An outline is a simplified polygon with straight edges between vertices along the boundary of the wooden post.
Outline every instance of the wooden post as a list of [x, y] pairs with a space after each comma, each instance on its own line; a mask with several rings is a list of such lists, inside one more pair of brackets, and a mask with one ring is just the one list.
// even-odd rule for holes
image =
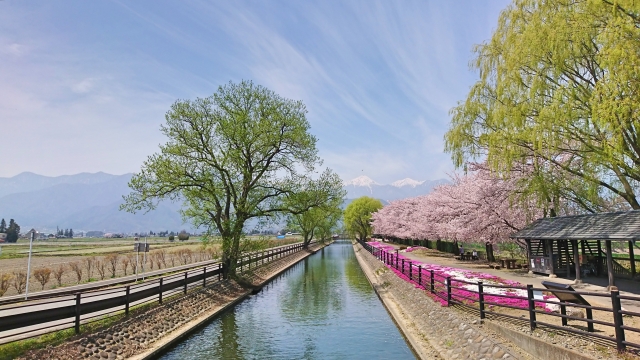
[[483, 282], [479, 280], [478, 285], [479, 305], [480, 317], [481, 319], [485, 319], [485, 306], [484, 299], [483, 286]]
[[535, 310], [535, 305], [533, 289], [533, 285], [528, 284], [530, 285], [527, 285], [528, 301], [528, 309], [529, 313], [530, 329], [532, 331], [536, 329], [537, 323], [536, 315]]
[[[617, 349], [620, 353], [626, 349], [625, 340], [625, 333], [623, 327], [623, 317], [621, 313], [621, 305], [619, 295], [617, 289], [611, 291], [612, 307], [614, 318], [615, 338], [616, 336]], [[608, 247], [610, 247], [610, 241], [607, 241]], [[609, 256], [606, 257], [609, 258]]]
[[553, 240], [545, 240], [545, 242], [547, 246], [547, 251], [549, 255], [550, 269], [550, 273], [549, 277], [552, 278], [558, 277], [555, 273], [555, 265], [553, 255]]
[[577, 240], [571, 240], [573, 249], [573, 254], [575, 269], [576, 274], [575, 275], [575, 283], [577, 284], [582, 283], [581, 276], [581, 269], [579, 257], [578, 243]]
[[162, 300], [163, 286], [163, 279], [162, 276], [159, 280], [159, 304], [162, 304]]
[[613, 266], [612, 250], [612, 246], [611, 241], [609, 241], [605, 240], [606, 251], [607, 267], [609, 285], [606, 290], [612, 291], [616, 291], [618, 290], [616, 286], [615, 285], [615, 280]]
[[631, 278], [634, 279], [636, 274], [636, 269], [634, 251], [634, 246], [633, 241], [629, 241], [629, 251], [630, 261], [631, 269], [630, 267], [631, 273]]
[[129, 315], [130, 299], [130, 286], [128, 286], [126, 287], [125, 300], [125, 315], [127, 316]]
[[602, 263], [602, 247], [601, 240], [597, 240], [597, 256], [598, 260], [597, 265], [598, 276], [601, 276], [603, 272]]
[[80, 325], [81, 305], [81, 293], [76, 293], [75, 315], [75, 333], [78, 334], [80, 333]]
[[531, 245], [531, 241], [530, 239], [526, 239], [525, 242], [526, 242], [527, 252], [527, 266], [529, 269], [529, 273], [532, 274], [533, 274], [533, 270], [531, 266], [531, 260], [532, 252]]

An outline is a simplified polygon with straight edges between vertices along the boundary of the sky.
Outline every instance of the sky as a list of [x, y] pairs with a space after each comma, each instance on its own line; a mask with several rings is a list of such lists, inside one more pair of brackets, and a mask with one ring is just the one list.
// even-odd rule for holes
[[25, 171], [51, 176], [101, 171], [113, 174], [135, 173], [166, 139], [159, 131], [166, 112], [176, 100], [210, 96], [229, 81], [251, 80], [291, 99], [303, 100], [324, 167], [330, 167], [346, 181], [364, 174], [382, 184], [409, 177], [420, 181], [444, 178], [454, 170], [450, 157], [443, 149], [443, 137], [449, 126], [451, 108], [464, 99], [479, 75], [469, 67], [475, 45], [488, 40], [497, 24], [498, 15], [510, 2], [501, 0], [305, 1], [64, 1], [2, 0], [0, 8], [0, 177], [10, 177]]

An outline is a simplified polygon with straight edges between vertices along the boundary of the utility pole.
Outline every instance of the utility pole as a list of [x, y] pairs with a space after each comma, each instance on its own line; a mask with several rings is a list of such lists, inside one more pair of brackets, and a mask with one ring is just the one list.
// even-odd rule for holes
[[34, 241], [35, 230], [31, 231], [30, 242], [29, 250], [28, 263], [27, 275], [26, 284], [25, 295], [25, 299], [26, 301], [28, 297], [29, 287], [30, 269], [31, 263], [32, 249], [33, 239]]

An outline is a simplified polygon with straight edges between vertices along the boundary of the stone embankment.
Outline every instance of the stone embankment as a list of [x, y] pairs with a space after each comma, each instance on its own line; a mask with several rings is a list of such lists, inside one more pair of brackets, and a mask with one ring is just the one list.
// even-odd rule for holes
[[417, 355], [423, 359], [441, 358], [446, 359], [533, 359], [525, 353], [505, 340], [497, 337], [491, 337], [465, 321], [454, 310], [443, 307], [432, 300], [420, 289], [398, 277], [381, 262], [365, 250], [359, 244], [355, 244], [354, 249], [358, 260], [362, 268], [385, 305], [409, 341]]
[[[185, 295], [131, 316], [106, 329], [90, 334], [83, 334], [59, 346], [30, 351], [19, 359], [40, 359], [95, 359], [141, 359], [152, 358], [185, 336], [193, 330], [206, 323], [226, 309], [239, 302], [251, 293], [252, 289], [248, 289], [231, 280], [224, 280], [193, 291]], [[243, 274], [245, 281], [253, 286], [261, 286], [285, 270], [326, 245], [312, 245], [309, 250], [297, 252], [257, 267]]]

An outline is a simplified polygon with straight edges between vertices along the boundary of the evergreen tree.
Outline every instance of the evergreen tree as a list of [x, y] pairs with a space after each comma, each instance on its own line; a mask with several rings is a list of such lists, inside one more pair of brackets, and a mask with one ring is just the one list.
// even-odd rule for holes
[[73, 238], [74, 232], [73, 234], [73, 229], [69, 229], [69, 235], [67, 235], [71, 238]]
[[15, 219], [10, 219], [9, 226], [6, 231], [7, 234], [6, 241], [10, 243], [13, 243], [17, 242], [19, 236], [20, 230], [20, 226], [13, 220]]
[[0, 222], [0, 233], [5, 233], [7, 229], [5, 219], [4, 221], [4, 217]]

